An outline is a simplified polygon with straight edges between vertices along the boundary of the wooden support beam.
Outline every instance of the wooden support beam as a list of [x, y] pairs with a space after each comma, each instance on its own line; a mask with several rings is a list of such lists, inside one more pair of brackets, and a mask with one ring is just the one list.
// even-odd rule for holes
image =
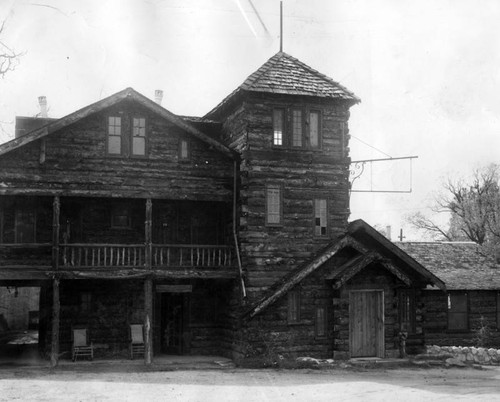
[[[144, 317], [145, 341], [144, 363], [149, 366], [152, 362], [152, 324], [153, 310], [153, 282], [151, 277], [146, 277], [144, 284], [145, 299], [144, 308], [145, 312]], [[152, 267], [152, 202], [150, 198], [146, 199], [145, 224], [145, 264], [146, 270], [151, 271]]]
[[60, 222], [59, 224], [60, 216], [60, 201], [59, 196], [55, 196], [53, 203], [53, 220], [52, 253], [52, 267], [54, 270], [58, 270], [59, 260], [59, 242]]
[[144, 283], [145, 299], [145, 303], [144, 307], [145, 311], [144, 321], [145, 337], [145, 342], [144, 363], [149, 366], [152, 362], [152, 326], [153, 304], [153, 282], [151, 278], [147, 278]]
[[51, 366], [53, 367], [57, 366], [59, 357], [59, 338], [60, 316], [60, 309], [59, 286], [59, 279], [54, 277], [53, 282], [53, 294], [52, 317], [52, 323], [51, 346]]

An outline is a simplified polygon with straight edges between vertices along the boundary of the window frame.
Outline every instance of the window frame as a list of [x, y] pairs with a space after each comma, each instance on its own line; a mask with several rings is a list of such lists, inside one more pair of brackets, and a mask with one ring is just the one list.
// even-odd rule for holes
[[[109, 157], [122, 157], [124, 153], [123, 127], [123, 116], [109, 115], [106, 118], [106, 155]], [[110, 137], [118, 137], [120, 140], [120, 153], [110, 153]], [[120, 119], [120, 135], [112, 134], [111, 136], [110, 131], [111, 123], [111, 119]], [[117, 127], [115, 124], [113, 127]], [[120, 113], [115, 113], [118, 114]]]
[[301, 294], [299, 289], [295, 289], [288, 292], [287, 303], [287, 320], [288, 324], [296, 324], [300, 323], [301, 319]]
[[[283, 226], [283, 186], [280, 184], [267, 184], [265, 188], [265, 226], [270, 227], [276, 227]], [[271, 212], [269, 206], [270, 201], [269, 194], [270, 190], [278, 190], [279, 200], [279, 218], [278, 222], [271, 222], [269, 218]]]
[[[322, 339], [327, 337], [328, 329], [328, 309], [327, 305], [319, 305], [315, 307], [315, 338]], [[319, 311], [323, 311], [323, 316], [322, 318], [318, 316]], [[319, 330], [322, 329], [322, 332]]]
[[[291, 107], [290, 110], [290, 148], [301, 149], [305, 148], [304, 144], [305, 144], [304, 138], [305, 126], [304, 112], [304, 108]], [[295, 128], [300, 128], [300, 134], [298, 137], [300, 140], [300, 145], [295, 145]], [[300, 112], [300, 124], [295, 124], [295, 119], [294, 112]]]
[[[182, 162], [186, 162], [191, 160], [191, 142], [188, 138], [179, 137], [178, 148], [178, 160]], [[182, 155], [182, 144], [185, 143], [186, 145], [186, 155], [184, 158]]]
[[[24, 207], [19, 207], [15, 209], [14, 215], [14, 242], [17, 244], [26, 244], [24, 243], [31, 244], [36, 243], [37, 223], [37, 212], [35, 208]], [[33, 214], [33, 241], [19, 241], [19, 214], [25, 213]]]
[[[286, 128], [287, 126], [286, 122], [287, 110], [285, 107], [273, 107], [272, 122], [273, 126], [272, 127], [272, 147], [283, 148], [287, 146], [286, 138], [287, 138], [286, 132], [287, 132]], [[277, 119], [276, 118], [276, 112], [279, 111], [282, 113], [281, 120], [281, 144], [275, 144], [275, 131]]]
[[[324, 198], [314, 198], [313, 201], [313, 226], [314, 236], [317, 237], [326, 237], [328, 236], [329, 224], [328, 220], [329, 214], [328, 216], [329, 209], [328, 204], [328, 198], [326, 197]], [[320, 201], [324, 201], [325, 203], [325, 233], [323, 234], [322, 235], [321, 230], [322, 226], [319, 226], [320, 232], [321, 233], [317, 233], [317, 230], [318, 226], [316, 225], [316, 221], [319, 217], [320, 223], [321, 225], [321, 213], [318, 218], [317, 202], [319, 202]], [[321, 212], [321, 209], [318, 211]]]
[[[132, 228], [132, 209], [130, 205], [114, 205], [111, 209], [110, 224], [110, 228], [112, 229], [127, 230]], [[115, 217], [118, 216], [126, 216], [127, 220], [127, 225], [123, 226], [124, 225], [116, 225], [115, 222]], [[117, 213], [118, 211], [122, 212], [122, 211], [126, 213], [118, 215]]]
[[[447, 294], [447, 330], [451, 332], [467, 332], [470, 330], [469, 315], [470, 317], [469, 304], [469, 297], [468, 292], [464, 291], [449, 291]], [[453, 305], [452, 296], [455, 297], [460, 296], [465, 297], [465, 310], [456, 311], [453, 309]], [[450, 328], [450, 318], [457, 315], [464, 315], [465, 317], [464, 321], [465, 325], [464, 327], [460, 327]]]
[[[400, 289], [398, 293], [398, 315], [399, 325], [400, 331], [409, 333], [410, 334], [416, 334], [416, 295], [414, 289]], [[408, 307], [408, 311], [403, 314], [403, 305], [406, 305]], [[404, 327], [407, 322], [408, 326]]]
[[[146, 158], [148, 155], [148, 120], [145, 116], [141, 115], [130, 115], [130, 130], [128, 143], [129, 145], [129, 157], [134, 158]], [[134, 153], [134, 142], [135, 134], [134, 136], [135, 126], [135, 120], [139, 120], [144, 120], [144, 154], [138, 154]], [[139, 138], [143, 138], [140, 135]], [[138, 127], [141, 128], [141, 126]]]
[[[321, 149], [322, 147], [322, 134], [321, 136], [322, 130], [322, 114], [320, 110], [314, 108], [309, 110], [308, 109], [307, 116], [308, 127], [307, 132], [307, 144], [310, 149]], [[318, 115], [317, 139], [317, 145], [313, 146], [311, 143], [311, 114], [312, 114], [315, 113]]]

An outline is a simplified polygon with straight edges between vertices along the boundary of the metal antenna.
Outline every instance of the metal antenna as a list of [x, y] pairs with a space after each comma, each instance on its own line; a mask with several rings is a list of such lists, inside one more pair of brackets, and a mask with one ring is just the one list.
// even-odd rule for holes
[[284, 2], [280, 1], [280, 52], [284, 51], [283, 50], [283, 3]]

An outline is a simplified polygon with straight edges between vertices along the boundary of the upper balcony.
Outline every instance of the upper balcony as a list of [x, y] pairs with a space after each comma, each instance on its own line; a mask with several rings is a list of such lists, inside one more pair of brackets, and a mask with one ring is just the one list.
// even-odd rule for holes
[[37, 272], [41, 276], [58, 272], [71, 277], [116, 276], [130, 277], [144, 275], [150, 272], [155, 275], [167, 277], [235, 277], [238, 272], [231, 230], [231, 206], [223, 203], [187, 202], [155, 200], [147, 207], [146, 200], [131, 199], [127, 200], [84, 198], [59, 198], [58, 213], [54, 213], [53, 197], [20, 198], [22, 197], [0, 197], [0, 270], [12, 272]]

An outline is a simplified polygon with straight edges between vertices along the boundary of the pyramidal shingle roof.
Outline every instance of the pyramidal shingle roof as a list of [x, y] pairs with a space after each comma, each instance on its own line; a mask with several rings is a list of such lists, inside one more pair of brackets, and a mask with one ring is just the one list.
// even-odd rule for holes
[[312, 96], [325, 98], [346, 100], [355, 103], [360, 102], [360, 99], [352, 92], [332, 79], [284, 52], [278, 52], [245, 80], [242, 84], [211, 111], [206, 115], [209, 116], [215, 113], [220, 108], [227, 103], [238, 93], [243, 90], [253, 92], [281, 94], [289, 95]]

